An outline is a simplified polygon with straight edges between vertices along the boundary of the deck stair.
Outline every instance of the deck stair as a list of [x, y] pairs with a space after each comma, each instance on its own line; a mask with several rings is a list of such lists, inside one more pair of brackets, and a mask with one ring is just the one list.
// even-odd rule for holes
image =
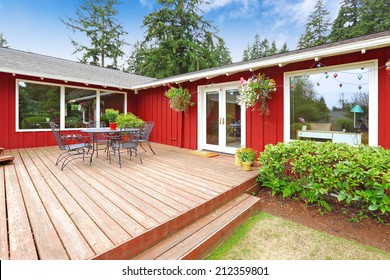
[[226, 240], [236, 227], [243, 223], [248, 218], [259, 208], [259, 198], [249, 194], [244, 193], [235, 198], [188, 226], [173, 234], [144, 252], [136, 256], [135, 260], [145, 260], [161, 259], [166, 260], [189, 259], [202, 259], [207, 256], [210, 252], [225, 240]]

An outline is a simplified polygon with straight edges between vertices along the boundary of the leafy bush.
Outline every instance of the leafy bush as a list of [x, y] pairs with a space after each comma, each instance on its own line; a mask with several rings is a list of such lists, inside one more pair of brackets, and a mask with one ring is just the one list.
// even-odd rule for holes
[[143, 125], [144, 123], [144, 121], [133, 114], [132, 113], [129, 113], [125, 114], [120, 114], [117, 119], [117, 125], [119, 128], [132, 127], [139, 127]]
[[30, 116], [32, 117], [27, 117], [22, 120], [20, 127], [22, 129], [39, 128], [41, 127], [41, 123], [46, 122], [46, 117], [38, 116]]
[[322, 210], [331, 211], [330, 201], [358, 207], [357, 212], [372, 213], [379, 219], [390, 212], [390, 151], [379, 147], [372, 147], [363, 145], [355, 147], [347, 144], [327, 142], [321, 143], [310, 141], [295, 141], [288, 143], [280, 143], [276, 145], [267, 145], [264, 152], [259, 157], [260, 166], [258, 180], [262, 185], [271, 188], [273, 195], [279, 193], [286, 197], [294, 197], [306, 203], [316, 203]]

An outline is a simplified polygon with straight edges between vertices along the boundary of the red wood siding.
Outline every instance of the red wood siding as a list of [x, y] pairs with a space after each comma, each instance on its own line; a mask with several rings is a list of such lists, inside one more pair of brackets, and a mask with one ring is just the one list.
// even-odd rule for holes
[[[178, 141], [180, 132], [180, 113], [175, 112], [170, 109], [167, 100], [164, 96], [167, 87], [161, 87], [139, 91], [139, 114], [143, 119], [155, 121], [157, 125], [151, 137], [152, 141], [175, 146], [193, 149], [197, 149], [197, 104], [188, 110], [184, 117], [183, 136], [182, 146]], [[314, 60], [304, 61], [305, 62], [294, 63], [281, 67], [272, 67], [256, 70], [255, 73], [264, 73], [268, 76], [274, 78], [278, 86], [277, 92], [274, 96], [268, 103], [270, 114], [267, 116], [262, 116], [258, 110], [253, 111], [247, 110], [247, 122], [246, 129], [247, 141], [246, 145], [254, 148], [259, 151], [263, 151], [266, 144], [274, 144], [283, 141], [284, 103], [283, 85], [284, 83], [284, 73], [293, 71], [309, 69], [313, 67]], [[390, 57], [390, 48], [384, 48], [375, 50], [367, 50], [364, 55], [359, 52], [345, 55], [321, 59], [321, 63], [327, 66], [331, 66], [369, 60], [378, 59], [379, 68], [378, 73], [379, 112], [378, 144], [390, 150], [390, 117], [386, 113], [386, 108], [390, 108], [390, 75], [383, 66]], [[232, 81], [239, 81], [240, 77], [248, 78], [252, 73], [246, 71], [229, 76], [221, 76], [208, 80], [202, 79], [192, 83], [190, 82], [183, 83], [182, 86], [189, 89], [192, 95], [192, 100], [197, 103], [197, 86], [227, 82]]]
[[[222, 76], [210, 79], [202, 79], [195, 82], [186, 82], [181, 85], [189, 89], [192, 96], [192, 101], [196, 104], [184, 114], [170, 110], [167, 99], [164, 94], [168, 87], [160, 87], [143, 90], [139, 90], [138, 95], [128, 92], [127, 107], [128, 111], [140, 116], [143, 120], [155, 122], [155, 127], [151, 135], [151, 141], [174, 146], [193, 149], [197, 148], [198, 127], [197, 118], [198, 107], [197, 100], [197, 89], [199, 85], [215, 84], [233, 81], [239, 81], [240, 77], [247, 78], [252, 74], [248, 71], [228, 76]], [[266, 117], [260, 114], [260, 111], [247, 110], [247, 123], [246, 127], [247, 145], [259, 151], [263, 150], [265, 145], [269, 143], [275, 144], [283, 140], [284, 102], [283, 95], [284, 72], [303, 70], [313, 67], [315, 59], [297, 63], [292, 63], [282, 67], [272, 67], [256, 70], [256, 74], [260, 72], [274, 78], [278, 86], [277, 92], [268, 103], [270, 114]], [[0, 124], [1, 128], [0, 146], [7, 148], [32, 147], [38, 146], [55, 145], [51, 132], [15, 132], [15, 78], [22, 78], [41, 81], [37, 78], [15, 76], [5, 73], [0, 73], [0, 109], [1, 113]], [[378, 76], [379, 105], [378, 110], [379, 117], [378, 130], [378, 144], [390, 150], [390, 117], [387, 110], [390, 106], [390, 73], [386, 71], [384, 66], [390, 57], [390, 47], [374, 50], [367, 50], [365, 54], [355, 53], [321, 59], [322, 64], [330, 66], [377, 59], [379, 67]], [[44, 82], [52, 82], [60, 84], [64, 82], [44, 79]], [[84, 85], [73, 84], [77, 86], [87, 87]], [[100, 88], [91, 85], [92, 88]]]
[[[49, 146], [57, 145], [56, 144], [54, 137], [51, 131], [40, 131], [16, 132], [16, 123], [15, 119], [16, 113], [16, 79], [22, 79], [41, 82], [59, 84], [57, 85], [76, 86], [86, 88], [88, 87], [84, 84], [70, 83], [65, 83], [61, 81], [49, 79], [44, 79], [43, 81], [39, 78], [34, 77], [17, 75], [17, 76], [7, 73], [0, 73], [0, 113], [1, 111], [0, 124], [1, 129], [0, 136], [0, 147], [3, 147], [7, 149]], [[137, 107], [137, 103], [133, 101], [133, 94], [128, 93], [128, 109]], [[90, 85], [89, 88], [94, 89], [100, 89], [106, 91], [112, 90], [113, 91], [124, 91], [122, 90], [106, 88]], [[77, 133], [77, 131], [67, 131], [70, 133]]]

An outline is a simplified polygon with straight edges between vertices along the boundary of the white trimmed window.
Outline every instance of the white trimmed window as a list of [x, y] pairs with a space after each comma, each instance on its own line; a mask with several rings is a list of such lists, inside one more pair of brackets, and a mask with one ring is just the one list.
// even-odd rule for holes
[[378, 145], [378, 87], [377, 60], [330, 67], [325, 67], [319, 63], [318, 68], [285, 73], [284, 80], [284, 113], [284, 141], [301, 140], [328, 141], [354, 144], [368, 144], [374, 146]]
[[75, 129], [85, 127], [90, 121], [104, 121], [104, 112], [106, 108], [113, 108], [118, 110], [122, 113], [126, 112], [126, 93], [122, 92], [101, 91], [96, 89], [75, 87], [54, 84], [23, 80], [16, 80], [16, 115], [16, 125], [17, 131], [44, 130], [49, 128], [48, 122], [55, 122], [63, 129]]

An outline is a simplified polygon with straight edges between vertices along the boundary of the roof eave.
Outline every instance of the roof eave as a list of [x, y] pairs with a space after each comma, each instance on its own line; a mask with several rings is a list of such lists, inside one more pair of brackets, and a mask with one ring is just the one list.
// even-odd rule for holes
[[51, 75], [46, 73], [32, 72], [16, 70], [17, 69], [5, 68], [0, 66], [0, 72], [10, 73], [13, 75], [18, 75], [35, 77], [43, 79], [47, 79], [60, 80], [66, 82], [64, 83], [71, 82], [78, 83], [86, 85], [92, 85], [99, 86], [104, 88], [108, 87], [113, 88], [117, 88], [120, 90], [127, 89], [131, 90], [129, 86], [122, 85], [114, 83], [104, 83], [104, 84], [98, 81], [88, 80], [71, 77], [64, 76], [58, 75]]
[[334, 56], [348, 53], [359, 52], [365, 53], [367, 50], [385, 47], [390, 45], [390, 35], [378, 38], [368, 39], [363, 41], [348, 43], [340, 45], [327, 47], [310, 49], [297, 53], [293, 53], [278, 57], [271, 57], [268, 59], [254, 60], [244, 64], [240, 63], [232, 64], [225, 67], [200, 72], [202, 73], [195, 72], [174, 77], [170, 77], [147, 83], [132, 86], [131, 89], [138, 90], [161, 86], [170, 83], [181, 83], [189, 81], [194, 81], [205, 78], [211, 78], [224, 75], [231, 75], [235, 73], [247, 71], [253, 71], [262, 68], [276, 66], [283, 66], [288, 64], [312, 59], [314, 60], [318, 60], [322, 58]]

